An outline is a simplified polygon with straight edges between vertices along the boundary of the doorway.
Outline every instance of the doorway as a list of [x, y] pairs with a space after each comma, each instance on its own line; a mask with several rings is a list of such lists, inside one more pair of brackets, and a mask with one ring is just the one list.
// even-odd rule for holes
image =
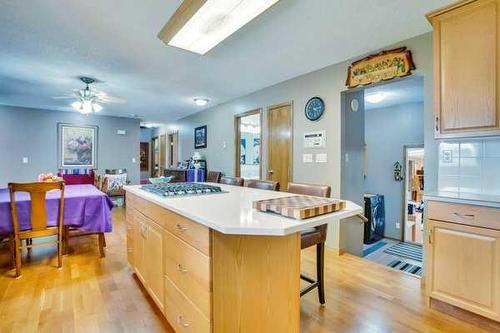
[[159, 175], [159, 170], [160, 150], [160, 142], [158, 137], [154, 137], [151, 141], [151, 151], [152, 149], [151, 158], [151, 177], [158, 177]]
[[279, 182], [281, 191], [286, 191], [288, 187], [288, 183], [292, 180], [292, 147], [293, 149], [292, 134], [293, 125], [292, 123], [293, 115], [292, 113], [293, 107], [292, 103], [286, 103], [268, 107], [268, 151], [267, 180], [275, 181]]
[[[408, 203], [406, 199], [407, 185], [406, 147], [418, 147], [423, 158], [423, 77], [413, 76], [342, 92], [342, 104], [341, 197], [352, 201], [364, 207], [368, 222], [364, 224], [363, 229], [345, 237], [351, 244], [346, 244], [346, 249], [349, 253], [349, 248], [362, 249], [358, 255], [382, 264], [417, 275], [422, 274], [421, 245], [412, 243], [407, 245], [406, 241], [411, 239], [405, 229], [412, 229], [411, 220], [418, 217], [414, 214], [408, 216], [409, 223], [405, 214], [408, 208]], [[415, 229], [415, 239], [419, 238], [419, 230]]]
[[169, 150], [168, 155], [168, 162], [167, 164], [169, 168], [173, 168], [177, 167], [178, 163], [178, 132], [176, 132], [168, 134], [168, 146]]
[[235, 176], [247, 179], [262, 179], [262, 154], [261, 149], [262, 117], [262, 109], [257, 109], [241, 114], [235, 116]]
[[418, 145], [416, 146], [404, 146], [405, 163], [404, 190], [404, 200], [405, 204], [403, 208], [404, 223], [403, 228], [403, 241], [412, 243], [423, 244], [423, 238], [424, 227], [423, 208], [424, 180], [424, 145]]

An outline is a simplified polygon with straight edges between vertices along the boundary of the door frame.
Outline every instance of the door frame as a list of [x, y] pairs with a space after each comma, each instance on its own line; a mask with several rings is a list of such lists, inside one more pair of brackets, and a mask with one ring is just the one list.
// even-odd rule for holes
[[151, 151], [150, 158], [150, 166], [151, 164], [150, 171], [151, 177], [155, 177], [155, 164], [160, 161], [156, 161], [155, 154], [155, 140], [158, 140], [158, 146], [159, 144], [159, 136], [155, 136], [151, 138], [150, 147], [150, 153]]
[[[267, 131], [266, 132], [267, 158], [266, 165], [266, 169], [269, 169], [270, 153], [269, 147], [270, 141], [270, 128], [269, 124], [270, 112], [275, 109], [285, 106], [290, 106], [290, 120], [289, 124], [290, 132], [290, 141], [289, 154], [290, 158], [288, 168], [288, 177], [289, 183], [293, 181], [293, 172], [294, 154], [293, 156], [294, 148], [294, 104], [293, 100], [276, 104], [270, 105], [266, 107], [267, 121], [266, 127]], [[268, 180], [268, 173], [266, 170], [264, 180]], [[281, 191], [285, 191], [287, 190], [281, 187]]]
[[[405, 239], [406, 223], [406, 213], [407, 211], [406, 198], [407, 176], [407, 164], [408, 160], [407, 158], [408, 150], [414, 148], [420, 148], [424, 149], [424, 155], [425, 153], [425, 148], [424, 144], [409, 144], [403, 146], [403, 168], [404, 176], [402, 190], [402, 196], [403, 200], [402, 209], [401, 237], [402, 242], [417, 244], [422, 245], [421, 243], [409, 241]], [[425, 183], [425, 172], [424, 174], [424, 185]], [[423, 162], [425, 163], [425, 157]], [[424, 165], [424, 171], [425, 169], [425, 164]]]
[[[166, 165], [167, 168], [174, 167], [176, 167], [175, 162], [178, 162], [179, 150], [178, 151], [179, 141], [179, 131], [174, 131], [170, 132], [167, 132], [167, 149], [168, 149]], [[173, 141], [175, 141], [174, 149], [171, 148]], [[177, 161], [172, 157], [177, 157]], [[172, 160], [172, 165], [170, 165], [170, 160]], [[175, 138], [175, 140], [171, 140], [171, 138]]]
[[262, 140], [263, 134], [263, 108], [258, 108], [252, 110], [241, 113], [234, 115], [234, 133], [235, 153], [234, 174], [236, 177], [240, 177], [241, 172], [240, 157], [241, 151], [239, 139], [241, 134], [240, 129], [240, 121], [242, 117], [259, 114], [261, 147], [259, 154], [260, 161], [259, 168], [259, 179], [261, 180], [263, 175], [263, 171], [262, 150], [263, 144]]

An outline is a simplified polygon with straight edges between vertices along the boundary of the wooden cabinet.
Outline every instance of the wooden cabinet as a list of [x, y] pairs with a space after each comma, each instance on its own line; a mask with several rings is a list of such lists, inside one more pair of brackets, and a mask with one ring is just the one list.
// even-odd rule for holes
[[[426, 282], [429, 297], [458, 307], [494, 320], [500, 321], [500, 231], [482, 227], [460, 224], [452, 222], [429, 219], [427, 227]], [[455, 204], [448, 204], [448, 207], [438, 206], [449, 212], [439, 216], [452, 216], [455, 209]], [[429, 217], [437, 217], [429, 208]], [[500, 227], [500, 220], [496, 220], [498, 227]], [[462, 209], [462, 204], [457, 206]], [[434, 206], [434, 212], [438, 212]]]
[[434, 91], [435, 133], [436, 138], [500, 135], [500, 70], [498, 63], [500, 52], [500, 0], [467, 0], [429, 14], [428, 18], [433, 26], [434, 34]]
[[164, 306], [163, 259], [163, 229], [139, 212], [134, 210], [134, 218], [137, 228], [134, 238], [134, 270], [140, 280], [148, 291], [151, 297], [162, 311]]

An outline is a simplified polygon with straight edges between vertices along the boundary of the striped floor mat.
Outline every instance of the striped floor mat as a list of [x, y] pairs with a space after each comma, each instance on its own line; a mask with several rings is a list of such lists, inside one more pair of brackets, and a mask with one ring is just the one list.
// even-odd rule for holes
[[411, 264], [402, 260], [393, 260], [392, 262], [387, 265], [388, 266], [395, 269], [407, 272], [408, 273], [416, 275], [421, 277], [422, 275], [422, 267], [418, 265]]
[[401, 242], [383, 250], [384, 252], [390, 254], [414, 260], [422, 263], [422, 245]]

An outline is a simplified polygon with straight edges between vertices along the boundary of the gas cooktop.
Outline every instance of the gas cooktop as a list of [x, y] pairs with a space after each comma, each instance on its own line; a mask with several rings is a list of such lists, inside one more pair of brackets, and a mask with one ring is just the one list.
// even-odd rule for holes
[[163, 184], [150, 184], [141, 186], [141, 189], [165, 197], [175, 197], [196, 195], [200, 195], [218, 193], [224, 193], [220, 187], [211, 185], [196, 183], [165, 183]]

